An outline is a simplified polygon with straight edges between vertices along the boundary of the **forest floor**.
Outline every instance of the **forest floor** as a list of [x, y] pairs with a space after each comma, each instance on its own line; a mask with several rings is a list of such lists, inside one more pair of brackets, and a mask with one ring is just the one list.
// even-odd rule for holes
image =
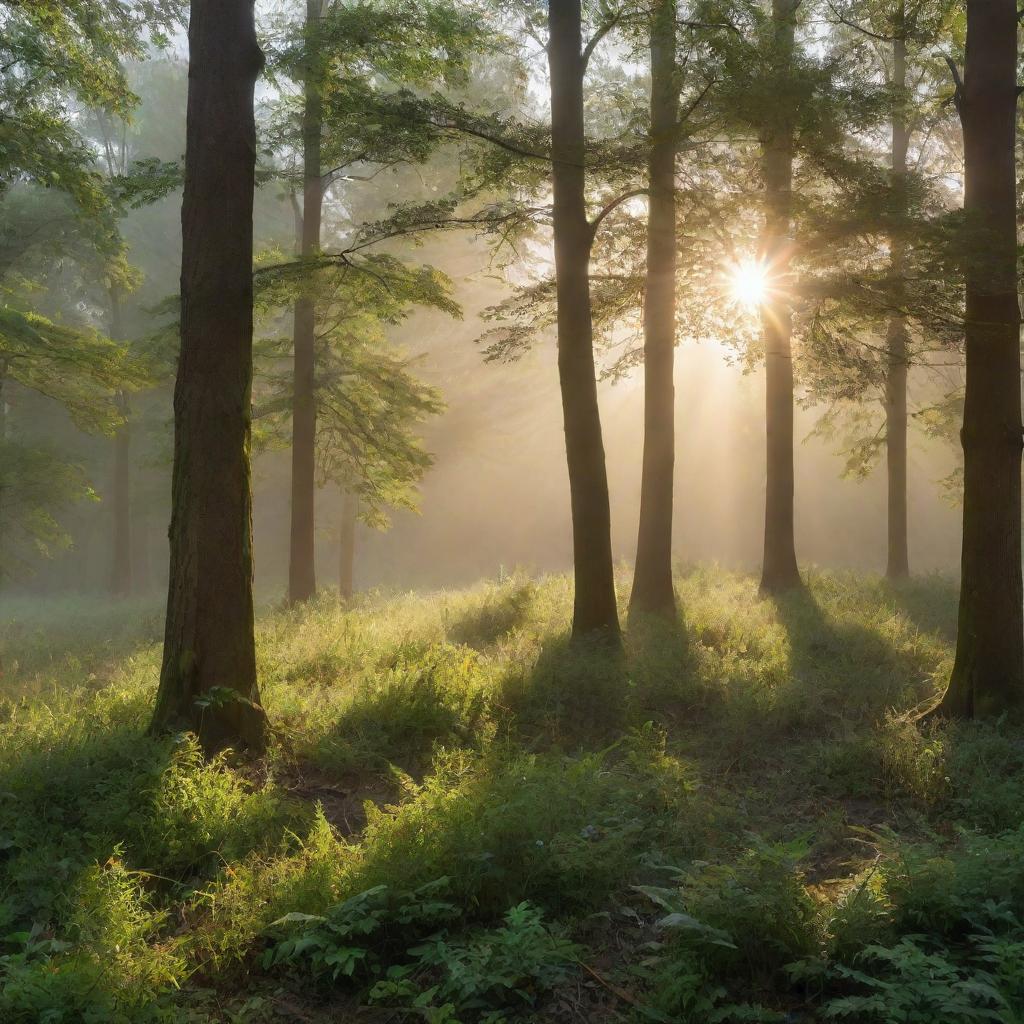
[[680, 621], [631, 623], [623, 657], [568, 644], [569, 581], [516, 576], [458, 592], [364, 597], [347, 609], [330, 597], [299, 611], [268, 609], [258, 618], [259, 673], [275, 741], [257, 765], [226, 757], [204, 765], [190, 737], [146, 737], [159, 663], [160, 616], [155, 605], [5, 600], [0, 631], [0, 1011], [4, 1024], [155, 1022], [589, 1022], [1024, 1022], [1024, 730], [1007, 724], [917, 727], [912, 713], [934, 697], [951, 668], [956, 586], [937, 576], [894, 586], [871, 576], [812, 573], [807, 593], [761, 601], [752, 577], [705, 567], [679, 573]]

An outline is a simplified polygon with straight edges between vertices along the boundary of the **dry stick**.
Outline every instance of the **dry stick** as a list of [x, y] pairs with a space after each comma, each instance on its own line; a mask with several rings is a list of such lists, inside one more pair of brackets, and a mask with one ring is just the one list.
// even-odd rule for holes
[[594, 969], [582, 961], [575, 961], [601, 985], [621, 1000], [634, 1007], [639, 1005], [636, 999], [629, 993], [608, 981], [603, 977]]

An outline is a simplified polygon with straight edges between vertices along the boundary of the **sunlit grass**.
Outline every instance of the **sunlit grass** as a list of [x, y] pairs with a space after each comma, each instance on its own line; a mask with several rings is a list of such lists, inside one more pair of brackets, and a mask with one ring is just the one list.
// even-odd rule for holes
[[[809, 573], [809, 593], [764, 602], [752, 577], [704, 566], [679, 574], [680, 620], [630, 623], [624, 657], [569, 643], [570, 581], [517, 575], [455, 592], [363, 596], [348, 606], [327, 595], [303, 610], [269, 609], [258, 618], [258, 658], [263, 695], [274, 729], [272, 750], [260, 765], [202, 762], [190, 740], [145, 736], [159, 665], [158, 610], [88, 603], [8, 605], [0, 630], [4, 701], [0, 705], [0, 916], [6, 943], [0, 955], [0, 1015], [6, 1021], [69, 1020], [223, 1020], [226, 1006], [242, 1020], [269, 1020], [282, 985], [314, 1021], [322, 991], [304, 985], [299, 965], [263, 972], [259, 959], [276, 934], [270, 923], [290, 912], [316, 914], [378, 884], [409, 891], [442, 878], [469, 946], [475, 929], [498, 927], [507, 908], [526, 900], [599, 959], [613, 943], [617, 984], [680, 1021], [678, 979], [692, 975], [694, 951], [684, 942], [655, 970], [631, 974], [656, 920], [667, 912], [630, 886], [678, 887], [716, 929], [741, 930], [768, 964], [897, 937], [917, 884], [894, 867], [876, 872], [871, 905], [850, 902], [873, 862], [946, 856], [960, 826], [993, 835], [1020, 829], [1024, 816], [1024, 743], [1007, 727], [920, 731], [906, 713], [934, 695], [950, 669], [954, 589], [938, 577], [895, 587], [873, 576]], [[696, 984], [784, 1008], [793, 997], [782, 976], [756, 979], [733, 958], [704, 955]], [[367, 998], [369, 977], [345, 989], [356, 1002]], [[962, 882], [970, 893], [992, 886], [983, 878]], [[402, 959], [401, 943], [373, 954]]]

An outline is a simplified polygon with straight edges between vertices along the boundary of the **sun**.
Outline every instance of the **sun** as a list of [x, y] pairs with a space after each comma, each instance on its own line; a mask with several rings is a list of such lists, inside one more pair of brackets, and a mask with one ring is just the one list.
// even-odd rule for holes
[[730, 283], [733, 300], [738, 304], [754, 308], [759, 307], [765, 301], [768, 285], [768, 273], [766, 265], [760, 260], [748, 259], [733, 265], [730, 271]]

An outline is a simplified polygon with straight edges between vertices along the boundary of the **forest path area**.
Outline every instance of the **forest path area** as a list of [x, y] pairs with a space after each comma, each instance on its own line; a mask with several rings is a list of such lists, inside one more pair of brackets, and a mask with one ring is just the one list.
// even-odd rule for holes
[[153, 739], [145, 734], [160, 657], [157, 610], [138, 604], [9, 602], [0, 626], [3, 702], [0, 712], [0, 1017], [6, 1021], [502, 1021], [1017, 1021], [1024, 989], [1019, 952], [1024, 942], [1024, 732], [1011, 724], [918, 728], [911, 716], [939, 693], [950, 669], [956, 586], [939, 576], [896, 585], [855, 574], [810, 573], [808, 590], [762, 601], [752, 577], [705, 566], [678, 574], [679, 618], [631, 621], [623, 653], [569, 642], [570, 581], [517, 575], [456, 592], [365, 596], [346, 606], [327, 596], [298, 610], [267, 609], [256, 624], [260, 680], [274, 738], [265, 759], [204, 761], [189, 735]]

